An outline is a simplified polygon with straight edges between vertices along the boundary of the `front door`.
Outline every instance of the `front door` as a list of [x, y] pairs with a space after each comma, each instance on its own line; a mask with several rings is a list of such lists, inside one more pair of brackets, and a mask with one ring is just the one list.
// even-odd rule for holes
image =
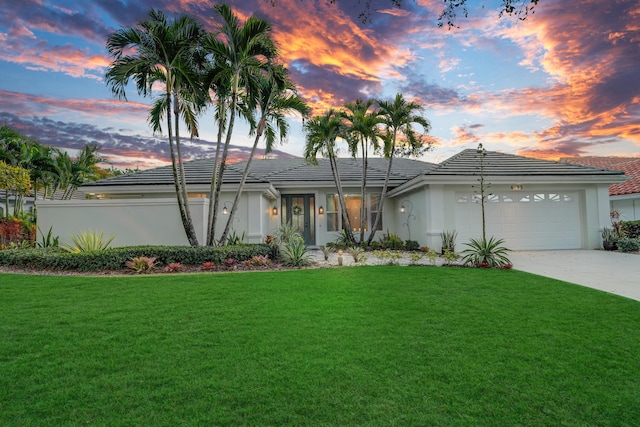
[[305, 244], [310, 245], [315, 245], [315, 197], [311, 194], [305, 194], [303, 195], [282, 195], [282, 203], [281, 210], [283, 223], [288, 224], [297, 229], [304, 238]]

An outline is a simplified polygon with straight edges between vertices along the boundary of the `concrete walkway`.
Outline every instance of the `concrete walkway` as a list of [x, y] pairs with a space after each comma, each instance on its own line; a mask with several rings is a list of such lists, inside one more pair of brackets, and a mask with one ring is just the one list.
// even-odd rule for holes
[[516, 251], [509, 254], [515, 269], [605, 291], [611, 293], [640, 301], [640, 255], [598, 250], [561, 250], [559, 251]]

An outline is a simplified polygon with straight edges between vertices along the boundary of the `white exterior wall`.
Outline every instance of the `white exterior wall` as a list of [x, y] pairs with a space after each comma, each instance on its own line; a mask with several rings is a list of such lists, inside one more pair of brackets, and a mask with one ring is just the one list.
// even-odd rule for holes
[[636, 195], [635, 197], [623, 196], [615, 196], [611, 197], [611, 209], [619, 210], [620, 214], [620, 219], [625, 221], [640, 220], [640, 197]]
[[[71, 242], [71, 235], [88, 230], [103, 231], [105, 236], [115, 235], [112, 247], [138, 245], [189, 245], [186, 237], [175, 198], [158, 198], [128, 199], [37, 201], [38, 226], [45, 234], [52, 226], [52, 234], [65, 241]], [[271, 209], [275, 204], [258, 191], [241, 195], [232, 228], [239, 237], [244, 233], [246, 243], [260, 243], [264, 241], [264, 237], [277, 227], [278, 217], [271, 216]], [[209, 199], [189, 199], [189, 206], [199, 244], [203, 245], [206, 241], [206, 232], [209, 204]], [[216, 228], [216, 238], [220, 238], [229, 217], [223, 214], [225, 201], [229, 214], [235, 193], [222, 193]]]
[[[151, 245], [189, 245], [184, 231], [175, 199], [115, 199], [117, 200], [37, 201], [38, 226], [45, 234], [52, 226], [52, 235], [60, 237], [61, 241], [71, 242], [71, 235], [85, 230], [104, 231], [104, 236], [115, 235], [112, 246]], [[199, 242], [204, 241], [204, 231], [208, 206], [208, 201], [201, 199], [190, 199], [190, 208]]]

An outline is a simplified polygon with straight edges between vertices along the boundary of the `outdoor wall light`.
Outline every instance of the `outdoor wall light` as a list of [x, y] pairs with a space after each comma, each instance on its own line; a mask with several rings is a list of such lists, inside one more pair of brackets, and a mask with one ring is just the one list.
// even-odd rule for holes
[[277, 216], [278, 214], [278, 209], [275, 205], [272, 209], [272, 214], [273, 216]]
[[405, 204], [401, 205], [400, 209], [400, 213], [403, 213], [404, 214], [406, 210], [404, 205]]
[[222, 211], [223, 215], [227, 215], [228, 214], [228, 210], [226, 206], [224, 206]]
[[323, 215], [324, 214], [324, 210], [323, 206], [320, 206], [318, 211], [319, 215]]
[[519, 184], [513, 184], [515, 185], [511, 185], [511, 189], [515, 191], [519, 191], [523, 189], [523, 186]]

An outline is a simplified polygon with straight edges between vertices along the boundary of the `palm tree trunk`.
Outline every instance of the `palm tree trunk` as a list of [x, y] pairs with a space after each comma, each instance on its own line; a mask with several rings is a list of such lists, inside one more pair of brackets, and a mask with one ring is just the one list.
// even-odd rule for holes
[[207, 236], [207, 240], [206, 245], [211, 246], [215, 245], [215, 225], [217, 218], [216, 211], [217, 213], [217, 205], [214, 207], [213, 197], [215, 192], [216, 187], [218, 168], [218, 162], [220, 154], [220, 149], [222, 142], [222, 137], [226, 120], [225, 114], [226, 110], [226, 106], [222, 106], [218, 105], [221, 117], [219, 118], [218, 139], [217, 137], [216, 151], [212, 171], [212, 175], [209, 195], [210, 199], [208, 215]]
[[344, 194], [341, 183], [341, 180], [334, 153], [329, 153], [329, 159], [337, 190], [338, 194], [338, 199], [340, 207], [342, 214], [343, 223], [343, 228], [347, 234], [350, 242], [355, 243], [355, 239], [353, 235], [352, 228], [348, 216]]
[[[226, 166], [226, 161], [228, 154], [228, 149], [230, 142], [235, 120], [235, 113], [237, 102], [237, 90], [233, 90], [231, 102], [229, 123], [221, 160], [219, 167], [214, 199], [214, 210], [212, 227], [215, 228], [217, 220], [217, 213], [218, 211], [222, 184], [224, 173]], [[224, 245], [224, 241], [221, 240], [217, 243], [221, 246]]]
[[181, 151], [179, 128], [179, 117], [180, 109], [178, 101], [177, 93], [174, 92], [173, 97], [174, 97], [173, 108], [174, 114], [175, 138], [176, 152], [178, 165], [178, 173], [180, 177], [180, 190], [182, 194], [184, 214], [184, 226], [187, 237], [191, 246], [198, 246], [198, 240], [195, 231], [189, 207], [188, 199], [186, 178], [184, 170], [184, 166]]
[[263, 133], [266, 122], [266, 118], [264, 115], [260, 120], [253, 146], [238, 187], [229, 215], [226, 225], [220, 240], [222, 245], [226, 242], [227, 236], [230, 229], [239, 200], [249, 172], [250, 166], [256, 151], [260, 139]]
[[395, 130], [394, 131], [393, 140], [389, 158], [389, 161], [384, 183], [382, 191], [380, 196], [380, 200], [374, 224], [370, 231], [370, 235], [366, 244], [370, 245], [373, 240], [378, 227], [381, 221], [384, 205], [387, 197], [388, 185], [392, 168], [393, 161], [395, 152], [396, 138], [397, 134]]
[[366, 139], [363, 137], [362, 143], [363, 161], [361, 196], [360, 231], [360, 238], [359, 243], [364, 241], [365, 228], [366, 212], [366, 194], [367, 170], [367, 161], [368, 153], [366, 152], [367, 148]]
[[[173, 139], [173, 129], [171, 105], [171, 96], [170, 92], [166, 92], [167, 100], [167, 123], [169, 144], [173, 175], [177, 201], [182, 224], [188, 239], [189, 239], [188, 227], [188, 223], [184, 207], [183, 195], [180, 189], [180, 178], [177, 167], [176, 156]], [[188, 242], [194, 246], [191, 241]]]

